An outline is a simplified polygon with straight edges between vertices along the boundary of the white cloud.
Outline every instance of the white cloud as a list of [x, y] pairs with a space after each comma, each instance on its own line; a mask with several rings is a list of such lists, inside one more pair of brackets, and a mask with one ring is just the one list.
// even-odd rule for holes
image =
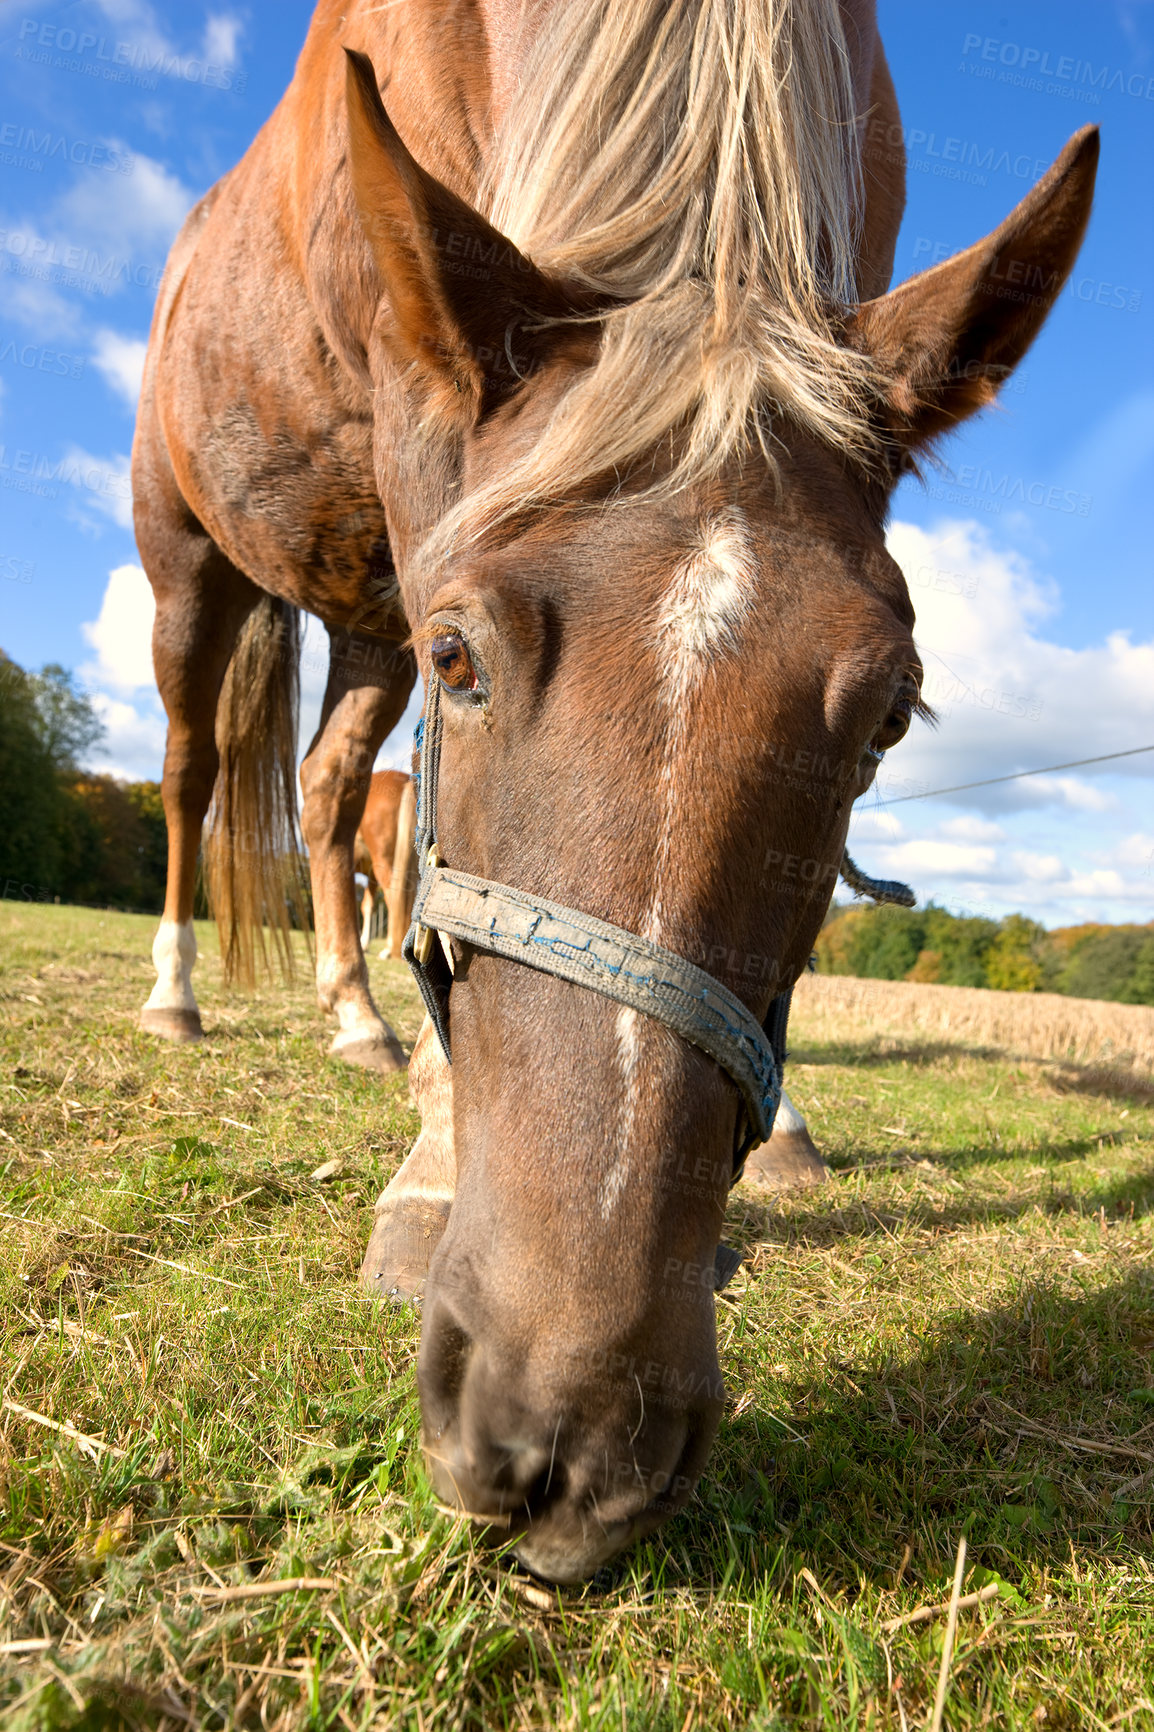
[[997, 842], [1005, 839], [1005, 831], [1001, 825], [968, 814], [964, 814], [947, 820], [937, 827], [942, 836], [961, 841], [976, 842]]
[[1137, 832], [1119, 840], [1113, 851], [1114, 856], [1120, 865], [1134, 866], [1144, 868], [1154, 880], [1154, 835]]
[[419, 678], [410, 696], [406, 710], [393, 732], [385, 742], [377, 758], [375, 768], [380, 769], [400, 769], [410, 773], [412, 767], [412, 760], [414, 731], [420, 719], [423, 693]]
[[855, 842], [879, 840], [892, 843], [904, 834], [904, 827], [898, 816], [882, 807], [867, 805], [855, 809], [853, 820], [853, 835]]
[[[65, 454], [61, 468], [62, 477], [88, 502], [123, 529], [131, 530], [133, 525], [133, 508], [129, 456], [120, 454], [107, 458], [97, 457], [76, 446], [70, 446]], [[81, 509], [78, 514], [82, 522], [91, 522]]]
[[881, 851], [888, 871], [900, 877], [904, 874], [928, 875], [949, 880], [987, 878], [994, 876], [997, 870], [997, 854], [994, 847], [971, 845], [930, 837], [922, 837], [893, 844]]
[[329, 640], [327, 631], [319, 619], [307, 612], [303, 617], [302, 648], [300, 668], [300, 712], [298, 744], [298, 756], [303, 757], [319, 724], [329, 665]]
[[[0, 276], [0, 313], [36, 335], [38, 340], [53, 342], [74, 339], [83, 328], [83, 311], [48, 283], [35, 279], [27, 279], [4, 271]], [[24, 233], [17, 224], [17, 233]]]
[[89, 691], [94, 708], [107, 730], [102, 750], [102, 770], [130, 780], [159, 779], [163, 762], [166, 722], [154, 681], [151, 652], [151, 633], [155, 609], [152, 592], [144, 571], [138, 564], [123, 564], [110, 572], [97, 619], [80, 626], [83, 636], [97, 654], [78, 670]]
[[157, 700], [134, 703], [95, 692], [92, 698], [94, 709], [106, 728], [101, 767], [102, 772], [132, 781], [159, 779], [163, 762], [166, 728], [166, 720]]
[[1013, 863], [1025, 878], [1035, 883], [1058, 883], [1070, 877], [1069, 869], [1057, 855], [1042, 855], [1023, 850], [1015, 850], [1012, 855]]
[[96, 334], [93, 358], [97, 367], [114, 390], [116, 390], [134, 411], [139, 398], [147, 345], [144, 339], [124, 337], [110, 330], [102, 330]]
[[1060, 797], [1063, 803], [1073, 810], [1091, 812], [1102, 812], [1115, 808], [1119, 803], [1116, 795], [1104, 791], [1084, 778], [1066, 775], [1046, 778], [1047, 789]]
[[85, 665], [80, 672], [87, 679], [123, 694], [154, 685], [151, 639], [155, 608], [152, 590], [145, 573], [138, 564], [123, 564], [110, 573], [98, 618], [81, 626], [82, 635], [97, 653], [97, 661]]
[[[153, 158], [136, 153], [132, 175], [87, 176], [78, 180], [56, 203], [44, 225], [62, 247], [88, 246], [106, 263], [110, 257], [119, 263], [136, 264], [164, 257], [193, 202], [194, 194], [181, 180]], [[79, 275], [86, 275], [83, 264], [79, 265]]]
[[195, 57], [178, 49], [157, 20], [156, 11], [150, 0], [97, 0], [100, 10], [112, 24], [125, 32], [133, 47], [145, 54], [150, 62], [160, 59], [162, 63], [178, 57], [183, 63], [198, 57], [217, 67], [230, 67], [236, 63], [238, 42], [243, 30], [242, 20], [233, 12], [213, 13], [208, 16], [200, 55]]
[[160, 162], [137, 153], [132, 175], [84, 175], [50, 204], [25, 218], [0, 210], [0, 228], [5, 234], [3, 269], [0, 273], [0, 312], [36, 334], [40, 341], [80, 341], [89, 323], [83, 310], [68, 298], [69, 291], [80, 289], [84, 300], [111, 296], [132, 285], [156, 291], [168, 251], [196, 195]]
[[98, 7], [108, 20], [117, 26], [133, 28], [137, 31], [155, 29], [155, 23], [153, 7], [147, 0], [97, 0]]
[[850, 847], [864, 871], [910, 882], [922, 900], [932, 899], [956, 912], [998, 917], [1017, 909], [1054, 926], [1088, 920], [1149, 920], [1154, 914], [1154, 837], [1137, 826], [1148, 809], [1154, 754], [927, 799], [902, 797], [1154, 743], [1154, 645], [1118, 631], [1091, 645], [1072, 649], [1050, 636], [1061, 599], [1058, 589], [1026, 559], [995, 544], [984, 525], [944, 520], [928, 531], [900, 522], [890, 530], [889, 548], [904, 570], [918, 614], [917, 636], [927, 668], [927, 691], [942, 713], [937, 730], [918, 725], [888, 758], [871, 796], [851, 825]]
[[[1076, 650], [1045, 639], [1040, 628], [1058, 606], [1058, 592], [1019, 555], [994, 546], [984, 525], [946, 520], [929, 531], [901, 522], [892, 525], [887, 544], [907, 577], [918, 616], [916, 634], [926, 667], [926, 693], [942, 715], [936, 732], [916, 725], [879, 777], [881, 797], [976, 781], [1115, 751], [1154, 740], [1154, 642], [1133, 642], [1128, 634], [1116, 631], [1099, 644]], [[1100, 795], [1091, 776], [1033, 778], [967, 793], [955, 802], [991, 813], [1058, 804], [1083, 810]], [[1131, 759], [1109, 769], [1120, 776], [1148, 776], [1149, 760]]]
[[217, 66], [230, 67], [236, 62], [239, 39], [243, 28], [242, 22], [234, 13], [210, 14], [207, 22], [204, 35], [204, 59]]

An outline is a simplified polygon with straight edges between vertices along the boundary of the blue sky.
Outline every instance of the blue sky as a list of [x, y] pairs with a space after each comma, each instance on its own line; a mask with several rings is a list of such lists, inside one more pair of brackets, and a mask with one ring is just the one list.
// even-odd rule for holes
[[[969, 243], [1001, 221], [1078, 126], [1094, 119], [1104, 135], [1097, 207], [1073, 281], [1000, 405], [954, 438], [925, 484], [904, 483], [895, 502], [891, 545], [910, 581], [938, 730], [919, 729], [892, 757], [854, 822], [853, 845], [866, 869], [907, 877], [922, 893], [959, 910], [998, 915], [1019, 907], [1052, 925], [1081, 919], [1154, 919], [1154, 756], [932, 800], [900, 796], [1154, 742], [1154, 590], [1151, 549], [1154, 442], [1154, 28], [1153, 0], [1023, 5], [879, 0], [881, 23], [897, 87], [910, 159], [909, 201], [897, 252], [895, 281]], [[158, 775], [164, 727], [148, 664], [149, 605], [132, 538], [127, 473], [135, 390], [157, 280], [187, 206], [241, 155], [286, 86], [312, 10], [303, 0], [162, 4], [148, 0], [0, 1], [0, 646], [27, 666], [53, 659], [80, 670], [109, 724], [105, 767], [130, 776]], [[314, 716], [324, 675], [323, 634], [309, 636], [303, 672], [306, 712]], [[400, 763], [407, 747], [395, 736], [381, 759]]]

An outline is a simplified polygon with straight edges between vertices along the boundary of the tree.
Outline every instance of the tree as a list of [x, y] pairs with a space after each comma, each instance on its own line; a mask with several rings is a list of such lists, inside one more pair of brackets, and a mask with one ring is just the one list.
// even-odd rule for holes
[[0, 882], [5, 896], [49, 898], [56, 879], [59, 860], [58, 824], [61, 804], [53, 757], [45, 738], [32, 680], [24, 671], [0, 652]]
[[978, 917], [959, 917], [930, 903], [924, 911], [879, 907], [832, 908], [815, 947], [821, 973], [1031, 992], [1042, 990], [1127, 1003], [1154, 1004], [1154, 925], [1115, 927], [1091, 924], [1048, 932], [1040, 924], [1018, 913], [998, 922]]
[[931, 903], [926, 912], [926, 944], [941, 956], [937, 979], [944, 984], [980, 987], [986, 986], [986, 957], [998, 931], [997, 923], [980, 917], [955, 916]]
[[75, 770], [90, 753], [100, 749], [105, 729], [92, 707], [91, 700], [77, 687], [74, 675], [57, 664], [46, 664], [39, 673], [27, 676], [40, 722], [42, 737], [57, 770]]
[[863, 908], [845, 908], [831, 907], [815, 943], [815, 953], [818, 971], [824, 974], [849, 975], [855, 973], [850, 960], [854, 934], [858, 925], [869, 916], [870, 911]]
[[1012, 914], [1003, 921], [986, 955], [986, 975], [989, 986], [999, 990], [1030, 992], [1039, 991], [1043, 983], [1044, 971], [1041, 955], [1048, 938], [1046, 931], [1037, 923], [1019, 914]]
[[1131, 972], [1119, 995], [1120, 1001], [1125, 1003], [1154, 1005], [1154, 932], [1147, 928], [1147, 934], [1143, 939], [1138, 949]]
[[1149, 929], [1133, 926], [1087, 928], [1080, 934], [1057, 981], [1058, 990], [1074, 996], [1126, 1002], [1146, 1002], [1141, 999], [1128, 999], [1125, 995], [1133, 978], [1142, 979], [1139, 962], [1149, 938]]
[[887, 905], [867, 912], [855, 934], [850, 953], [854, 973], [865, 977], [895, 980], [904, 979], [915, 965], [925, 942], [925, 914]]
[[0, 880], [5, 894], [23, 899], [48, 900], [62, 893], [61, 878], [68, 856], [69, 802], [66, 778], [75, 774], [81, 758], [97, 748], [104, 730], [87, 697], [78, 689], [73, 676], [57, 664], [46, 665], [39, 674], [27, 672], [0, 652]]
[[158, 837], [153, 784], [128, 784], [107, 776], [77, 775], [63, 778], [65, 798], [62, 831], [64, 840], [60, 872], [60, 895], [66, 901], [158, 913], [164, 901], [164, 865], [157, 862], [166, 853], [163, 811], [160, 815]]

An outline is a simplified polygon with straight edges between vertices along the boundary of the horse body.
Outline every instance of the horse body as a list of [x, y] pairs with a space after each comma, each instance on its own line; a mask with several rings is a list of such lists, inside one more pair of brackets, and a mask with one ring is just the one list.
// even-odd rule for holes
[[[332, 637], [329, 690], [302, 772], [322, 1002], [341, 1022], [334, 1050], [382, 1068], [401, 1059], [370, 998], [351, 887], [353, 840], [377, 749], [402, 712], [419, 664], [444, 690], [439, 840], [454, 868], [582, 908], [706, 967], [759, 1016], [803, 969], [837, 874], [852, 805], [920, 701], [911, 601], [883, 538], [888, 494], [917, 449], [989, 400], [1035, 334], [1073, 261], [1089, 209], [1096, 141], [1083, 133], [995, 236], [886, 295], [904, 190], [901, 152], [875, 152], [897, 115], [870, 0], [567, 0], [565, 5], [322, 2], [289, 93], [244, 160], [189, 218], [157, 305], [134, 458], [138, 539], [157, 596], [156, 669], [170, 724], [165, 776], [171, 879], [146, 1027], [195, 1033], [189, 926], [197, 839], [218, 776], [215, 834], [231, 941], [284, 902], [269, 828], [284, 826], [292, 607], [319, 613]], [[452, 942], [452, 1072], [427, 1023], [410, 1066], [423, 1132], [382, 1199], [362, 1276], [377, 1291], [410, 1290], [427, 1274], [420, 1375], [426, 1454], [441, 1493], [487, 1521], [518, 1524], [524, 1561], [555, 1579], [578, 1578], [685, 1503], [705, 1459], [722, 1406], [712, 1289], [690, 1271], [711, 1270], [732, 1170], [735, 1092], [717, 1066], [663, 1025], [557, 978]], [[1002, 300], [1005, 257], [1041, 266], [1046, 291]], [[767, 864], [791, 854], [814, 865], [804, 888], [776, 886]], [[237, 836], [250, 820], [264, 854], [238, 866]], [[781, 777], [782, 746], [814, 773]]]

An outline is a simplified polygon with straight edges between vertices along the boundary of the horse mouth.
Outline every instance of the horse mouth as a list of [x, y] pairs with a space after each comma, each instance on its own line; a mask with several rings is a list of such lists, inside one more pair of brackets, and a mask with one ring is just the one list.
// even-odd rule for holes
[[513, 1470], [505, 1484], [485, 1486], [462, 1465], [459, 1456], [430, 1439], [424, 1443], [426, 1463], [444, 1513], [471, 1521], [481, 1543], [496, 1548], [509, 1548], [516, 1561], [538, 1579], [565, 1587], [583, 1584], [615, 1556], [676, 1513], [689, 1498], [710, 1443], [690, 1423], [673, 1471], [657, 1475], [662, 1488], [643, 1498], [623, 1500], [636, 1506], [623, 1508], [621, 1495], [600, 1500], [591, 1488], [571, 1489], [563, 1463], [543, 1459], [543, 1452], [525, 1449], [517, 1472], [514, 1451], [509, 1451], [508, 1466]]

